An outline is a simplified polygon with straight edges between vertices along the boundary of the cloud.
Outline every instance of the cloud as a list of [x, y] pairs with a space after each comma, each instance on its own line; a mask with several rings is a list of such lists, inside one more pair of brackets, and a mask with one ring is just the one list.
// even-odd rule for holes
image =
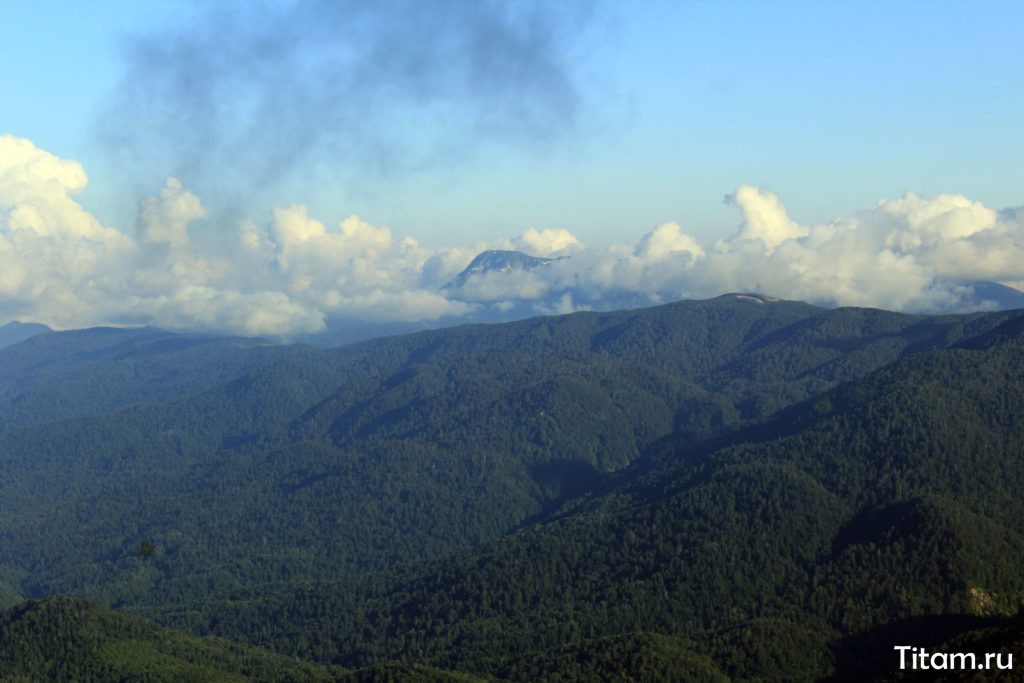
[[[705, 298], [733, 291], [750, 291], [830, 305], [858, 305], [908, 311], [958, 311], [987, 305], [971, 282], [992, 281], [1015, 285], [1024, 282], [1024, 208], [996, 211], [960, 195], [919, 196], [908, 192], [850, 217], [819, 225], [800, 225], [788, 217], [781, 199], [770, 191], [741, 185], [728, 198], [741, 214], [734, 236], [702, 245], [677, 222], [660, 223], [634, 243], [589, 248], [564, 229], [528, 229], [516, 237], [430, 249], [386, 226], [375, 226], [354, 215], [330, 226], [309, 215], [307, 206], [271, 207], [262, 223], [249, 217], [235, 223], [236, 239], [221, 243], [190, 235], [190, 225], [207, 218], [201, 199], [173, 177], [139, 203], [135, 237], [102, 225], [75, 200], [89, 180], [81, 166], [38, 149], [29, 140], [0, 135], [0, 320], [33, 320], [61, 328], [109, 324], [135, 324], [287, 338], [361, 323], [419, 325], [643, 305], [683, 298]], [[547, 259], [530, 267], [493, 270], [474, 274], [457, 287], [445, 287], [485, 249], [519, 249]]]
[[497, 302], [523, 300], [541, 300], [547, 297], [552, 288], [551, 274], [547, 272], [516, 270], [511, 272], [493, 271], [472, 276], [459, 290], [456, 296], [461, 300], [476, 302]]
[[537, 256], [557, 256], [567, 254], [581, 249], [582, 245], [577, 238], [565, 229], [551, 229], [547, 228], [540, 230], [531, 227], [526, 230], [517, 238], [513, 242], [513, 247], [517, 250], [521, 250]]
[[297, 0], [285, 3], [265, 3], [255, 12], [249, 2], [217, 3], [182, 15], [180, 22], [130, 37], [124, 44], [125, 72], [98, 114], [95, 127], [101, 145], [115, 155], [118, 165], [132, 164], [147, 173], [162, 168], [207, 192], [240, 196], [260, 187], [318, 173], [351, 182], [445, 165], [470, 155], [484, 143], [511, 144], [521, 148], [545, 147], [572, 133], [583, 102], [567, 54], [591, 11], [586, 4], [444, 0]]
[[642, 238], [635, 251], [636, 255], [648, 260], [659, 260], [674, 252], [685, 252], [695, 257], [704, 256], [704, 249], [692, 236], [685, 234], [680, 226], [673, 222], [667, 222], [659, 225], [651, 232], [647, 234]]
[[381, 289], [376, 289], [369, 292], [347, 296], [337, 289], [326, 292], [323, 298], [323, 306], [330, 314], [376, 322], [408, 322], [431, 321], [447, 317], [456, 317], [466, 315], [474, 310], [473, 306], [464, 302], [450, 299], [436, 292], [421, 290], [385, 291]]
[[198, 198], [188, 190], [183, 188], [180, 182], [174, 178], [168, 178], [158, 197], [148, 197], [142, 200], [139, 211], [138, 228], [140, 236], [143, 240], [156, 244], [165, 243], [173, 247], [183, 247], [189, 243], [187, 228], [189, 223], [206, 216], [206, 211], [202, 206]]
[[59, 325], [78, 321], [78, 311], [92, 307], [90, 293], [94, 286], [109, 282], [114, 266], [134, 253], [134, 241], [114, 229], [104, 227], [73, 198], [86, 187], [88, 179], [80, 164], [59, 158], [35, 147], [30, 141], [7, 134], [0, 136], [0, 287], [0, 308], [11, 317], [31, 317], [50, 320]]
[[744, 218], [739, 234], [732, 240], [760, 240], [769, 254], [774, 248], [785, 241], [805, 236], [808, 232], [789, 218], [778, 196], [770, 191], [764, 189], [760, 190], [748, 185], [742, 185], [732, 194], [725, 196], [726, 205], [739, 207]]
[[73, 198], [87, 186], [88, 178], [82, 166], [77, 162], [61, 159], [36, 147], [31, 141], [5, 134], [0, 136], [0, 204], [4, 209], [1, 228], [9, 232], [25, 231], [40, 236], [124, 246], [128, 242], [115, 230], [103, 227], [97, 219], [83, 209]]
[[741, 221], [734, 236], [704, 246], [674, 222], [663, 223], [642, 237], [635, 246], [617, 245], [603, 249], [580, 249], [569, 258], [524, 273], [486, 273], [469, 279], [461, 293], [469, 300], [499, 302], [508, 307], [508, 300], [533, 301], [536, 312], [552, 311], [551, 302], [567, 295], [577, 308], [639, 305], [681, 298], [703, 298], [733, 291], [752, 291], [823, 304], [879, 307], [894, 310], [937, 312], [965, 310], [986, 304], [974, 291], [971, 281], [988, 280], [1014, 285], [1024, 280], [1024, 212], [1015, 209], [998, 212], [960, 195], [921, 197], [908, 192], [896, 199], [881, 201], [876, 207], [826, 225], [804, 226], [790, 219], [780, 197], [766, 189], [741, 184], [725, 201], [740, 209]]
[[293, 301], [285, 293], [272, 291], [242, 292], [214, 287], [183, 284], [172, 288], [167, 294], [145, 297], [128, 297], [110, 313], [115, 320], [148, 322], [171, 328], [205, 329], [251, 336], [292, 335], [298, 332], [315, 332], [324, 328], [324, 315], [315, 309]]

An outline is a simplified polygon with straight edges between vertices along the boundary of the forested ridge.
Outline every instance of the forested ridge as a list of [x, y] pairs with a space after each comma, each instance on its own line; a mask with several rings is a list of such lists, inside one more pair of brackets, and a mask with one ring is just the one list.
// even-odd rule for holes
[[[83, 332], [83, 341], [51, 332], [6, 348], [4, 401], [18, 417], [0, 422], [0, 588], [8, 603], [60, 593], [79, 595], [187, 632], [247, 642], [304, 661], [368, 671], [392, 661], [410, 667], [500, 678], [805, 678], [883, 675], [892, 668], [891, 646], [876, 646], [888, 629], [913, 622], [923, 646], [1016, 614], [1024, 600], [1024, 504], [1020, 499], [1024, 373], [1020, 312], [917, 317], [866, 309], [828, 309], [752, 296], [728, 296], [634, 311], [590, 313], [419, 333], [326, 350], [222, 338], [184, 338], [155, 330]], [[78, 387], [101, 382], [117, 396], [100, 405], [81, 399]], [[49, 415], [17, 407], [44, 403], [62, 406]]]
[[421, 665], [382, 664], [350, 672], [342, 667], [307, 662], [246, 645], [216, 638], [193, 636], [159, 626], [146, 620], [116, 612], [85, 600], [60, 596], [41, 600], [31, 600], [0, 612], [0, 679], [29, 681], [54, 680], [240, 681], [261, 680], [288, 681], [476, 681], [477, 677]]

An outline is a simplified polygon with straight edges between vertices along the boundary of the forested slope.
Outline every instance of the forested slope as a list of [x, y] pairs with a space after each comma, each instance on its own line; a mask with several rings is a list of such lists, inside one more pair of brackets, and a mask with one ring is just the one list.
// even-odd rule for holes
[[[183, 627], [254, 639], [305, 657], [356, 666], [381, 659], [402, 658], [454, 669], [525, 680], [565, 666], [567, 647], [591, 653], [603, 639], [643, 633], [669, 638], [677, 658], [734, 678], [814, 678], [837, 673], [842, 678], [880, 675], [894, 667], [893, 637], [927, 647], [979, 623], [976, 618], [1015, 614], [1024, 602], [1024, 504], [1018, 494], [1024, 484], [1024, 346], [1013, 324], [958, 347], [911, 357], [796, 406], [756, 426], [703, 443], [673, 437], [656, 445], [634, 467], [604, 482], [605, 492], [574, 500], [550, 519], [475, 552], [336, 584], [255, 587], [231, 600], [162, 611], [160, 618]], [[267, 622], [286, 626], [275, 634], [260, 634], [252, 625]]]
[[310, 663], [257, 648], [216, 638], [190, 636], [129, 615], [121, 614], [84, 600], [64, 597], [28, 601], [0, 613], [0, 679], [7, 681], [75, 681], [98, 680], [195, 681], [331, 681], [476, 681], [480, 678], [419, 665], [383, 664], [350, 672], [340, 667]]
[[[15, 407], [0, 437], [0, 593], [6, 601], [68, 592], [150, 616], [166, 624], [267, 646], [300, 658], [359, 668], [390, 661], [526, 680], [570, 667], [579, 677], [673, 671], [684, 677], [805, 677], [880, 670], [861, 654], [871, 633], [907, 618], [1015, 612], [1024, 589], [1013, 568], [1024, 562], [1020, 489], [1021, 327], [1019, 312], [929, 318], [862, 309], [825, 310], [801, 303], [732, 295], [635, 311], [589, 313], [418, 333], [324, 351], [234, 339], [180, 337], [150, 330], [46, 334], [8, 348], [10, 382], [0, 399]], [[67, 405], [44, 419], [32, 405]], [[91, 395], [110, 395], [98, 403], [56, 399]], [[930, 638], [951, 636], [945, 625]]]
[[29, 338], [38, 334], [51, 331], [48, 326], [36, 323], [23, 323], [19, 321], [12, 321], [0, 327], [0, 348], [14, 344]]
[[176, 334], [152, 328], [94, 328], [62, 332], [46, 332], [0, 349], [0, 429], [53, 422], [72, 417], [98, 415], [138, 405], [152, 405], [186, 397], [223, 384], [278, 358], [316, 353], [303, 347], [275, 346], [258, 339]]
[[269, 680], [337, 680], [347, 673], [344, 669], [307, 663], [254, 648], [216, 639], [188, 636], [131, 616], [120, 614], [80, 599], [58, 597], [40, 601], [29, 601], [0, 613], [0, 678], [7, 680], [216, 680], [220, 681]]
[[[100, 412], [0, 432], [0, 539], [7, 551], [0, 562], [0, 590], [29, 598], [64, 592], [83, 595], [117, 606], [145, 601], [148, 593], [170, 600], [227, 595], [253, 582], [335, 577], [445, 553], [497, 537], [593, 484], [600, 474], [625, 467], [655, 440], [673, 432], [697, 439], [763, 417], [775, 409], [915, 351], [942, 346], [1005, 320], [1005, 314], [932, 318], [854, 309], [831, 310], [749, 296], [728, 296], [634, 311], [577, 314], [489, 326], [471, 326], [378, 340], [324, 352], [300, 346], [276, 347], [232, 339], [179, 337], [152, 330], [100, 330], [44, 335], [7, 349], [21, 385], [8, 385], [9, 405], [62, 404], [56, 397], [80, 397], [68, 410]], [[155, 545], [154, 562], [141, 564], [135, 550], [142, 541]], [[30, 422], [43, 412], [12, 412]], [[115, 412], [100, 410], [120, 402], [132, 406]], [[90, 395], [111, 396], [94, 404]]]

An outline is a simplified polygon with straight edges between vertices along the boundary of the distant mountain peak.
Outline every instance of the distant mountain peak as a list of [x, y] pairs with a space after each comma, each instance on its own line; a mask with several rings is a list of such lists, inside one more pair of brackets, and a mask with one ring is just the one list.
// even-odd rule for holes
[[511, 272], [517, 270], [529, 270], [541, 266], [545, 266], [563, 257], [539, 257], [513, 250], [485, 250], [476, 256], [467, 267], [456, 276], [445, 288], [457, 288], [463, 286], [472, 276], [493, 272]]
[[50, 327], [37, 323], [26, 323], [18, 321], [12, 321], [0, 327], [0, 348], [8, 346], [19, 342], [41, 333], [53, 331]]
[[972, 281], [964, 283], [972, 289], [974, 295], [972, 308], [976, 308], [984, 310], [1011, 310], [1024, 308], [1024, 292], [1001, 283], [989, 281]]

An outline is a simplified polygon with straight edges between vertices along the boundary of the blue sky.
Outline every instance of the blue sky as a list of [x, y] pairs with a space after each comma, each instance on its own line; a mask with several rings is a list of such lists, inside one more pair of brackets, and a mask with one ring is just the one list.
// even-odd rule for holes
[[[723, 288], [756, 289], [777, 295], [914, 310], [960, 310], [967, 300], [957, 283], [977, 277], [1020, 286], [1024, 276], [1006, 260], [1024, 246], [1014, 209], [1024, 205], [1024, 2], [530, 2], [275, 0], [261, 3], [170, 0], [80, 3], [41, 0], [5, 7], [6, 34], [0, 44], [0, 144], [10, 159], [0, 158], [0, 259], [15, 259], [0, 279], [0, 318], [33, 318], [59, 326], [120, 322], [263, 333], [317, 330], [334, 316], [436, 320], [475, 311], [504, 286], [545, 303], [536, 313], [592, 306], [564, 296], [569, 280], [652, 297], [713, 295]], [[507, 283], [455, 304], [436, 290], [483, 248], [517, 248], [541, 255], [578, 253], [562, 283]], [[867, 282], [879, 266], [895, 278], [877, 291]], [[809, 261], [857, 254], [818, 273]], [[134, 282], [133, 289], [102, 279], [103, 272]], [[253, 315], [223, 319], [242, 302]], [[59, 159], [82, 164], [85, 180]]]
[[[455, 161], [361, 179], [345, 157], [317, 159], [328, 170], [259, 189], [259, 202], [245, 210], [261, 220], [269, 204], [306, 203], [332, 223], [353, 211], [373, 223], [385, 223], [428, 244], [514, 234], [529, 226], [568, 229], [589, 244], [631, 239], [663, 221], [674, 220], [702, 238], [722, 237], [734, 230], [739, 218], [720, 199], [741, 182], [768, 187], [782, 196], [792, 216], [806, 223], [826, 222], [910, 190], [920, 194], [961, 193], [995, 208], [1022, 204], [1020, 162], [1024, 153], [1024, 2], [735, 2], [599, 3], [564, 33], [564, 67], [581, 99], [570, 126], [537, 147], [514, 139], [486, 140]], [[157, 157], [142, 176], [116, 167], [92, 132], [102, 103], [127, 70], [124, 43], [133, 36], [148, 39], [202, 23], [213, 2], [16, 3], [6, 9], [9, 29], [0, 49], [0, 68], [8, 95], [0, 112], [0, 131], [27, 138], [54, 154], [82, 162], [91, 179], [84, 203], [109, 222], [133, 215], [141, 190], [155, 191], [175, 169]], [[257, 4], [235, 3], [242, 13]], [[191, 187], [207, 203], [202, 187]]]

